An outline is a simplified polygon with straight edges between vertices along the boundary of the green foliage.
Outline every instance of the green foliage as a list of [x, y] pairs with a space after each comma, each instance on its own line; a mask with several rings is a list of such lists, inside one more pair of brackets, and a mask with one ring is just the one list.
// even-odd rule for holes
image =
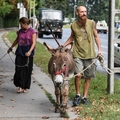
[[13, 7], [13, 5], [9, 5], [7, 1], [6, 3], [5, 0], [0, 0], [0, 16], [3, 17], [7, 14], [11, 12], [11, 10]]
[[88, 16], [90, 19], [94, 19], [95, 21], [102, 20], [106, 20], [108, 23], [108, 19], [109, 5], [109, 1], [101, 0], [93, 0], [95, 1], [91, 0], [88, 0], [87, 4], [88, 12]]
[[115, 7], [116, 9], [120, 9], [120, 0], [115, 0]]
[[4, 28], [11, 27], [19, 27], [19, 21], [18, 17], [13, 18], [15, 17], [6, 16], [4, 20]]
[[0, 28], [4, 28], [3, 27], [4, 22], [3, 24], [3, 18], [1, 16], [0, 18]]
[[[1, 22], [0, 27], [12, 27], [16, 26], [15, 24], [16, 22], [15, 23], [16, 15], [14, 16], [11, 14], [13, 9], [14, 9], [14, 4], [11, 4], [10, 1], [0, 0], [0, 15], [2, 19], [1, 18]], [[13, 16], [14, 18], [12, 20], [8, 18], [10, 17], [7, 17], [10, 15], [11, 19]], [[14, 2], [14, 1], [15, 0], [11, 1]], [[15, 10], [14, 13], [15, 15]]]
[[[36, 15], [38, 15], [38, 8], [51, 8], [55, 9], [62, 10], [63, 14], [63, 18], [68, 17], [70, 19], [74, 17], [74, 6], [75, 4], [78, 6], [82, 5], [87, 7], [88, 14], [88, 18], [95, 20], [97, 22], [99, 20], [106, 20], [108, 22], [109, 3], [109, 0], [76, 0], [76, 3], [75, 2], [75, 0], [35, 0], [36, 7], [35, 5], [36, 11]], [[6, 24], [6, 21], [4, 24], [5, 19], [12, 21], [15, 17], [15, 26], [17, 25], [17, 21], [19, 17], [19, 9], [17, 9], [17, 4], [18, 2], [22, 2], [29, 13], [30, 3], [29, 5], [30, 0], [0, 0], [0, 15], [3, 19], [0, 24], [1, 25], [0, 27], [5, 25], [12, 26], [14, 25], [9, 25], [11, 24], [9, 21], [9, 24]], [[115, 0], [115, 8], [118, 9], [120, 8], [120, 0]], [[3, 24], [2, 22], [3, 20]]]

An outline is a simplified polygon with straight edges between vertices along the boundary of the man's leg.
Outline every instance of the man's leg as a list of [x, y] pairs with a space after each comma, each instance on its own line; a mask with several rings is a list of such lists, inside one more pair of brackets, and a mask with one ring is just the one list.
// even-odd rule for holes
[[[83, 91], [83, 98], [81, 100], [82, 103], [87, 105], [88, 103], [87, 97], [90, 86], [91, 77], [92, 78], [96, 77], [95, 76], [96, 70], [96, 64], [94, 64], [96, 63], [92, 64], [92, 66], [85, 70], [84, 74], [85, 78], [84, 86]], [[88, 60], [84, 60], [84, 68], [88, 67], [94, 60], [95, 59], [86, 59]]]
[[82, 74], [79, 72], [82, 71], [83, 67], [83, 62], [82, 64], [83, 61], [81, 59], [77, 58], [74, 59], [75, 65], [75, 72], [74, 70], [75, 74], [77, 74], [75, 77], [75, 82], [74, 80], [75, 83], [76, 95], [73, 101], [73, 105], [76, 106], [78, 105], [81, 100], [80, 89], [81, 82], [81, 78]]
[[90, 79], [88, 78], [86, 79], [85, 79], [83, 91], [83, 98], [81, 100], [82, 103], [88, 105], [88, 102], [87, 97], [90, 86]]
[[80, 81], [81, 75], [77, 75], [75, 78], [75, 83], [76, 95], [79, 94], [80, 94], [80, 90], [81, 80]]
[[78, 105], [81, 100], [80, 91], [81, 79], [80, 81], [81, 75], [80, 74], [76, 76], [75, 79], [75, 83], [76, 95], [73, 101], [73, 105], [76, 106]]
[[88, 93], [90, 85], [90, 79], [88, 78], [86, 79], [85, 80], [83, 93], [83, 97], [86, 98], [87, 98]]

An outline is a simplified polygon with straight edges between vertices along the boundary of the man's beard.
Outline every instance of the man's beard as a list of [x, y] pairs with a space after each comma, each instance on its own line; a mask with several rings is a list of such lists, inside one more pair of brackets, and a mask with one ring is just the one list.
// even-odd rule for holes
[[80, 20], [81, 25], [85, 26], [87, 19], [87, 15], [84, 19], [83, 17], [86, 15], [83, 16], [79, 18]]

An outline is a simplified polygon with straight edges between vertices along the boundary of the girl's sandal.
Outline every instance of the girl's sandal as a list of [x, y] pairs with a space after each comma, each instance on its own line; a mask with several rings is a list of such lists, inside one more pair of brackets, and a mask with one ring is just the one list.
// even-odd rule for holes
[[17, 91], [17, 93], [21, 93], [22, 92], [22, 88], [19, 87]]
[[26, 93], [28, 92], [27, 89], [24, 89], [23, 92]]

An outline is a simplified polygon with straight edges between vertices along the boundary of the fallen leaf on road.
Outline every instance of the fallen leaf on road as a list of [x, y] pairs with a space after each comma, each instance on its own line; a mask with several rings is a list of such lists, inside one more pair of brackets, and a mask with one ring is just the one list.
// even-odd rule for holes
[[11, 79], [11, 81], [14, 81], [14, 79]]
[[3, 98], [3, 95], [1, 94], [0, 93], [0, 97]]
[[12, 99], [10, 99], [10, 101], [15, 101]]
[[62, 118], [62, 120], [70, 120], [67, 118]]
[[53, 108], [48, 109], [52, 111], [55, 109]]
[[76, 107], [75, 107], [70, 111], [75, 112], [81, 112], [82, 111], [82, 107], [80, 106]]
[[7, 114], [7, 112], [4, 112], [4, 114]]
[[13, 108], [13, 106], [9, 106], [9, 108]]
[[0, 85], [4, 82], [0, 81]]
[[45, 116], [43, 116], [42, 119], [49, 119], [49, 117]]

